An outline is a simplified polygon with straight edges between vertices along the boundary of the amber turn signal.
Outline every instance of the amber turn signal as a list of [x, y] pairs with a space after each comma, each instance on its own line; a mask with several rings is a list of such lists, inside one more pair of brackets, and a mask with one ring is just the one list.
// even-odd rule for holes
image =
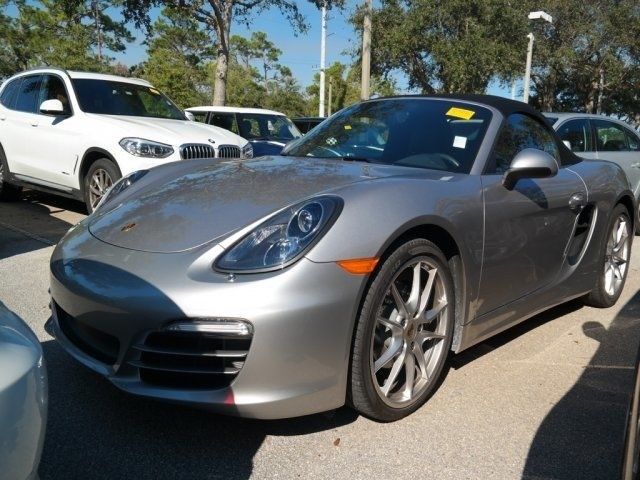
[[371, 273], [375, 268], [379, 261], [379, 258], [365, 258], [361, 259], [353, 259], [337, 261], [336, 263], [343, 269], [349, 273], [357, 275], [363, 275]]

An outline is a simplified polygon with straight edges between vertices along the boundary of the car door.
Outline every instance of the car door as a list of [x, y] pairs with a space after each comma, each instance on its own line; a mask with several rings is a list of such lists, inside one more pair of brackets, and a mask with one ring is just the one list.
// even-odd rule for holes
[[600, 159], [612, 161], [620, 165], [624, 171], [628, 179], [632, 189], [637, 197], [640, 192], [640, 151], [638, 151], [638, 143], [635, 144], [635, 150], [631, 149], [627, 129], [618, 123], [606, 120], [597, 119], [592, 121], [595, 133], [598, 157]]
[[555, 128], [559, 137], [575, 154], [584, 158], [597, 159], [597, 153], [593, 139], [592, 129], [588, 118], [577, 118], [564, 121]]
[[[525, 114], [516, 113], [507, 117], [496, 142], [491, 159], [481, 178], [483, 194], [485, 222], [485, 235], [478, 315], [489, 312], [551, 284], [559, 273], [574, 226], [576, 215], [571, 209], [569, 203], [574, 195], [586, 199], [586, 190], [583, 182], [568, 166], [562, 165], [558, 146], [548, 126]], [[503, 175], [517, 154], [527, 148], [536, 148], [547, 152], [557, 160], [560, 168], [557, 175], [549, 178], [535, 179], [520, 179], [511, 191], [502, 184]]]
[[31, 157], [34, 147], [39, 141], [34, 128], [37, 124], [39, 119], [36, 113], [39, 99], [42, 75], [38, 74], [24, 76], [19, 78], [20, 82], [13, 100], [3, 114], [4, 118], [2, 135], [1, 139], [9, 167], [12, 173], [27, 179], [37, 175], [32, 166], [32, 161]]
[[48, 115], [37, 112], [36, 126], [32, 121], [32, 133], [39, 141], [31, 143], [26, 161], [32, 176], [42, 180], [46, 180], [50, 187], [66, 189], [77, 186], [75, 171], [79, 162], [80, 148], [82, 136], [81, 124], [82, 120], [75, 115], [71, 104], [68, 90], [62, 77], [55, 74], [42, 74], [41, 88], [38, 106], [45, 100], [56, 99], [62, 103], [64, 111], [59, 115]]

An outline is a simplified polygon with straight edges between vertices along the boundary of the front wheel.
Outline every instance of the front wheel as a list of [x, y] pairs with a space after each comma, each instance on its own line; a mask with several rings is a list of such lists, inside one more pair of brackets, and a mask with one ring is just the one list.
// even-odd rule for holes
[[84, 188], [84, 198], [87, 211], [90, 215], [94, 211], [108, 190], [121, 176], [115, 164], [106, 158], [101, 158], [92, 163], [88, 170], [83, 182]]
[[377, 273], [366, 294], [356, 328], [350, 371], [350, 400], [355, 409], [366, 416], [379, 421], [395, 421], [408, 415], [420, 407], [433, 392], [438, 384], [451, 345], [454, 319], [454, 293], [452, 277], [445, 257], [434, 244], [424, 239], [414, 239], [402, 245], [389, 256]]
[[601, 268], [594, 289], [585, 297], [585, 303], [598, 308], [608, 308], [616, 303], [624, 287], [628, 271], [631, 248], [631, 222], [627, 210], [623, 205], [619, 204], [614, 208], [610, 218], [604, 245], [601, 252]]

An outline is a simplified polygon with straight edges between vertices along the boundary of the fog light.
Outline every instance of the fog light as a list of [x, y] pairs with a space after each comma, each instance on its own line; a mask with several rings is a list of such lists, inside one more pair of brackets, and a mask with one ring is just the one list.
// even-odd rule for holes
[[191, 322], [182, 322], [174, 323], [166, 327], [166, 330], [182, 332], [194, 332], [215, 334], [233, 336], [250, 336], [253, 330], [251, 324], [244, 320], [227, 318], [215, 318], [211, 319], [198, 319]]

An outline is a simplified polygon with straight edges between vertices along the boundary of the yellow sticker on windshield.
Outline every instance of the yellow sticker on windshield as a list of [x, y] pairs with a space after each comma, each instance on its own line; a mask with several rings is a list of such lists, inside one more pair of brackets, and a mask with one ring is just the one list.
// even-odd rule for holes
[[157, 90], [153, 88], [149, 88], [149, 90], [152, 94], [159, 95], [160, 95], [160, 92]]
[[462, 119], [467, 120], [471, 119], [475, 114], [475, 112], [474, 111], [456, 107], [452, 107], [447, 111], [446, 115], [449, 116]]
[[353, 128], [349, 125], [344, 125], [344, 129], [346, 130], [350, 130]]

